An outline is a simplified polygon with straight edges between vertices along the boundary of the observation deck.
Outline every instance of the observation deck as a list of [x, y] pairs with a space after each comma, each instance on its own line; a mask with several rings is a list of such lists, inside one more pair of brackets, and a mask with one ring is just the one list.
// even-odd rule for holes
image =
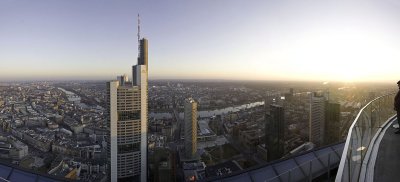
[[396, 125], [398, 128], [397, 117], [388, 125], [386, 130], [380, 143], [378, 152], [375, 165], [374, 176], [374, 181], [383, 181], [387, 182], [394, 181], [399, 181], [397, 172], [400, 166], [400, 135], [393, 133], [398, 130], [390, 126]]
[[393, 128], [395, 124], [398, 128], [396, 114], [393, 108], [393, 102], [395, 93], [384, 95], [373, 100], [360, 110], [358, 115], [349, 130], [335, 181], [337, 182], [374, 181], [399, 181], [397, 178], [398, 174], [397, 173], [400, 166], [400, 135], [394, 133], [397, 129]]

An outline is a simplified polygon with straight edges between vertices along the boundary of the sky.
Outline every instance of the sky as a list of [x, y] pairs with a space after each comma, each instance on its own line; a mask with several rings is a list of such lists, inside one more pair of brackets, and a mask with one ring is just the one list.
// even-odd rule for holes
[[31, 80], [36, 79], [59, 80], [109, 80], [125, 73], [130, 75], [131, 66], [137, 63], [137, 13], [141, 18], [141, 36], [149, 39], [149, 79], [212, 79], [235, 80], [344, 81], [385, 81], [394, 82], [400, 79], [400, 10], [400, 3], [394, 0], [335, 0], [255, 0], [251, 1], [239, 0], [145, 0], [34, 0], [0, 0], [0, 80]]

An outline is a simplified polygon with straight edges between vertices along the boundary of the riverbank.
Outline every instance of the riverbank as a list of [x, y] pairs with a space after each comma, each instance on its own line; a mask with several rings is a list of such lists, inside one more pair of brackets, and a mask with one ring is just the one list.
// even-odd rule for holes
[[[252, 102], [254, 103], [245, 104], [238, 106], [233, 107], [229, 107], [221, 109], [212, 110], [198, 111], [198, 114], [200, 118], [210, 117], [218, 115], [226, 114], [232, 112], [236, 112], [245, 109], [247, 109], [262, 105], [265, 103], [263, 102]], [[164, 118], [168, 119], [172, 118], [172, 113], [164, 112], [160, 113], [156, 113], [152, 112], [148, 115], [152, 118], [158, 119], [162, 119]], [[180, 112], [179, 114], [179, 118], [183, 119], [183, 112]]]

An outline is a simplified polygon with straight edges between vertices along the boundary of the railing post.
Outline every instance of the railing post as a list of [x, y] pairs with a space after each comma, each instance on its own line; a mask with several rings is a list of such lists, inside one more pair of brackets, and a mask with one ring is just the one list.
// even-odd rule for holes
[[292, 181], [291, 180], [291, 173], [292, 169], [290, 170], [289, 171], [288, 178], [288, 182]]

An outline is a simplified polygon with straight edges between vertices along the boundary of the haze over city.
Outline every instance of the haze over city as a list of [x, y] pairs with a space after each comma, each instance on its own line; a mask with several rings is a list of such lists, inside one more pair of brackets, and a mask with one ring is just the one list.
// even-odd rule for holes
[[47, 0], [29, 1], [0, 0], [0, 81], [23, 80], [94, 80], [113, 79], [116, 73], [130, 73], [129, 67], [136, 62], [137, 49], [136, 24], [137, 13], [141, 13], [142, 37], [152, 37], [149, 47], [152, 51], [149, 73], [149, 79], [212, 79], [235, 80], [288, 80], [327, 81], [393, 81], [398, 79], [396, 73], [400, 66], [398, 50], [400, 46], [398, 2], [390, 0], [378, 1], [239, 1], [226, 0], [212, 1], [160, 1], [156, 2], [140, 1], [92, 1], [53, 1]]

